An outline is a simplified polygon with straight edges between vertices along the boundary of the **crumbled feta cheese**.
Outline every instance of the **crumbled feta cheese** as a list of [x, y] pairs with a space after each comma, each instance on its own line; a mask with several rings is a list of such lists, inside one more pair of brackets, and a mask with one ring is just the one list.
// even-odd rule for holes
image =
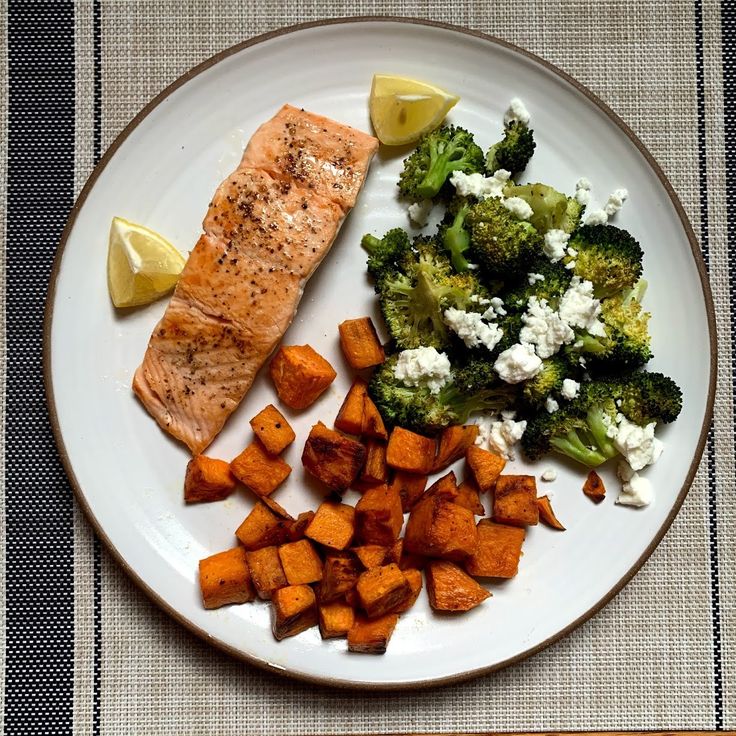
[[574, 260], [570, 260], [565, 266], [566, 270], [573, 270], [576, 266], [576, 261]]
[[472, 263], [468, 262], [470, 263], [467, 263], [467, 269], [470, 270], [476, 270], [479, 268], [478, 264]]
[[528, 273], [527, 278], [529, 285], [533, 285], [538, 282], [545, 281], [545, 276], [541, 274], [537, 273]]
[[557, 312], [550, 308], [546, 300], [539, 300], [533, 296], [529, 298], [526, 313], [521, 317], [524, 324], [520, 332], [519, 338], [521, 343], [535, 346], [536, 354], [541, 358], [547, 358], [557, 353], [562, 345], [572, 342], [575, 336], [569, 325], [562, 320]]
[[450, 178], [450, 182], [460, 196], [474, 196], [479, 199], [496, 198], [503, 198], [503, 188], [507, 183], [511, 175], [509, 171], [503, 169], [499, 169], [490, 177], [485, 177], [479, 173], [465, 174], [464, 172], [457, 170], [453, 172]]
[[560, 318], [570, 326], [577, 327], [587, 330], [591, 335], [605, 337], [606, 333], [603, 323], [598, 319], [601, 310], [600, 301], [593, 297], [593, 284], [586, 280], [582, 280], [577, 276], [573, 276], [570, 285], [560, 300], [559, 309]]
[[508, 383], [515, 384], [533, 377], [542, 369], [542, 359], [534, 352], [534, 348], [530, 345], [517, 343], [500, 354], [494, 364], [494, 369], [502, 380]]
[[588, 213], [585, 219], [585, 224], [589, 225], [593, 225], [606, 224], [608, 220], [608, 216], [605, 210], [601, 209], [596, 209]]
[[587, 362], [585, 358], [583, 356], [579, 356], [578, 361], [581, 367], [585, 368], [587, 366]]
[[505, 208], [509, 210], [513, 215], [522, 220], [529, 220], [533, 214], [533, 210], [529, 204], [525, 200], [520, 197], [513, 197], [502, 200], [502, 202]]
[[489, 309], [482, 315], [485, 320], [492, 320], [497, 316], [503, 316], [507, 315], [507, 311], [504, 307], [504, 303], [502, 299], [498, 297], [492, 297], [489, 301], [490, 305]]
[[580, 383], [572, 379], [566, 378], [563, 382], [561, 390], [561, 394], [565, 399], [571, 400], [575, 398], [578, 394], [580, 387]]
[[503, 420], [493, 422], [490, 428], [490, 434], [488, 440], [488, 444], [491, 449], [504, 458], [508, 460], [514, 460], [514, 455], [513, 448], [522, 437], [527, 425], [527, 420], [517, 421], [510, 419], [501, 419]]
[[432, 394], [438, 393], [444, 385], [450, 381], [452, 374], [450, 362], [446, 354], [438, 351], [433, 347], [422, 347], [415, 349], [404, 350], [400, 353], [394, 368], [394, 376], [406, 386], [426, 386]]
[[578, 253], [578, 251], [572, 247], [568, 247], [567, 250], [567, 255], [568, 255], [572, 258], [573, 258], [577, 257]]
[[504, 115], [504, 125], [507, 125], [511, 122], [517, 121], [525, 125], [528, 125], [530, 121], [530, 115], [522, 100], [518, 98], [513, 98], [510, 102], [509, 106]]
[[589, 203], [591, 198], [590, 191], [592, 186], [589, 180], [583, 177], [579, 179], [575, 186], [575, 199], [579, 205], [585, 206]]
[[612, 420], [608, 414], [604, 414], [602, 417], [602, 422], [606, 429], [606, 436], [611, 439], [615, 438], [617, 434], [618, 430], [616, 423]]
[[508, 410], [503, 410], [500, 412], [502, 419], [506, 420], [509, 419], [515, 419], [516, 415], [516, 411], [515, 410], [507, 409]]
[[643, 427], [630, 422], [623, 414], [617, 421], [616, 435], [613, 439], [615, 447], [626, 459], [633, 471], [638, 471], [656, 462], [659, 458], [663, 450], [663, 443], [654, 436], [655, 423], [651, 423]]
[[628, 191], [622, 187], [621, 189], [617, 189], [609, 196], [604, 208], [606, 214], [610, 217], [614, 216], [621, 208], [628, 197]]
[[570, 236], [567, 232], [559, 229], [553, 229], [546, 232], [544, 238], [543, 250], [548, 259], [553, 262], [557, 262], [563, 258], [565, 254], [565, 249], [569, 240]]
[[557, 476], [557, 471], [553, 468], [550, 467], [545, 469], [542, 473], [541, 476], [542, 481], [548, 482], [552, 482], [556, 480]]
[[550, 396], [546, 397], [545, 407], [547, 412], [551, 414], [555, 412], [559, 409], [559, 404], [557, 400]]
[[650, 482], [647, 479], [640, 476], [632, 469], [626, 461], [620, 461], [618, 465], [618, 475], [622, 483], [622, 488], [617, 499], [616, 504], [640, 507], [649, 505], [653, 499], [653, 489]]
[[480, 297], [479, 295], [475, 294], [471, 295], [469, 299], [471, 303], [476, 303], [482, 306], [486, 305], [491, 304], [491, 300], [484, 297]]
[[426, 226], [431, 212], [433, 208], [433, 203], [431, 199], [427, 199], [411, 204], [408, 208], [408, 214], [410, 221], [418, 227], [422, 227]]
[[497, 324], [484, 322], [481, 314], [474, 312], [469, 312], [450, 307], [444, 313], [444, 321], [463, 341], [466, 346], [470, 348], [484, 345], [492, 351], [503, 336], [503, 331]]

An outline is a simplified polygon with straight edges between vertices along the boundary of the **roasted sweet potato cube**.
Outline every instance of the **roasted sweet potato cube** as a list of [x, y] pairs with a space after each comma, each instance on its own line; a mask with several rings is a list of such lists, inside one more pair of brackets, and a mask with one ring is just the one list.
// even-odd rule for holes
[[393, 562], [399, 564], [402, 556], [403, 550], [403, 539], [397, 539], [394, 543], [389, 549], [387, 553], [385, 563], [387, 564]]
[[502, 472], [506, 464], [506, 460], [500, 456], [476, 446], [472, 445], [466, 450], [466, 460], [478, 487], [481, 493], [487, 492], [493, 490], [499, 476]]
[[354, 609], [358, 609], [360, 605], [360, 600], [355, 586], [345, 593], [345, 601]]
[[478, 489], [475, 484], [466, 480], [457, 487], [457, 495], [454, 502], [472, 511], [474, 515], [485, 516], [485, 510], [481, 502]]
[[472, 447], [478, 435], [478, 426], [474, 424], [462, 426], [455, 425], [445, 428], [441, 433], [436, 457], [434, 463], [433, 471], [437, 472], [442, 470], [465, 455], [468, 448]]
[[289, 541], [290, 521], [277, 515], [263, 503], [259, 501], [234, 533], [247, 550], [254, 550], [283, 543]]
[[355, 509], [347, 505], [333, 502], [325, 501], [318, 508], [312, 521], [305, 531], [305, 536], [320, 544], [333, 549], [343, 550], [348, 547], [354, 535], [355, 529]]
[[259, 440], [255, 440], [231, 462], [230, 467], [232, 472], [242, 483], [259, 496], [266, 496], [273, 492], [290, 475], [291, 467], [280, 457], [270, 455], [265, 449]]
[[306, 529], [314, 518], [315, 512], [311, 511], [307, 511], [299, 514], [296, 520], [291, 523], [289, 527], [289, 537], [291, 541], [297, 541], [304, 538]]
[[273, 455], [278, 455], [290, 444], [294, 441], [296, 435], [287, 420], [275, 406], [270, 404], [249, 421], [256, 437], [261, 441], [267, 452]]
[[302, 540], [281, 545], [278, 549], [281, 563], [289, 585], [297, 585], [318, 582], [322, 577], [322, 561], [312, 545], [306, 538]]
[[331, 490], [341, 493], [348, 489], [357, 478], [365, 460], [366, 450], [361, 443], [326, 427], [323, 423], [319, 422], [311, 429], [302, 454], [302, 462], [307, 471], [326, 485]]
[[474, 514], [464, 507], [446, 500], [440, 496], [433, 496], [422, 501], [415, 506], [409, 517], [404, 538], [404, 550], [409, 553], [429, 557], [437, 557], [450, 560], [461, 560], [474, 553], [477, 545], [477, 533]]
[[383, 441], [370, 438], [366, 444], [366, 456], [365, 463], [360, 478], [363, 482], [380, 484], [388, 482], [388, 468], [386, 462], [386, 445]]
[[591, 470], [588, 474], [586, 481], [583, 487], [583, 492], [596, 503], [600, 503], [605, 498], [606, 490], [603, 481], [595, 470]]
[[375, 404], [367, 394], [364, 397], [364, 405], [363, 422], [361, 432], [364, 436], [372, 437], [384, 440], [388, 440], [388, 433], [380, 413]]
[[394, 427], [389, 439], [387, 450], [387, 463], [392, 467], [409, 472], [426, 475], [431, 471], [434, 461], [436, 444], [434, 440], [400, 427]]
[[260, 496], [260, 502], [267, 506], [277, 517], [284, 519], [290, 522], [294, 521], [293, 517], [279, 504], [272, 498], [268, 496]]
[[403, 523], [403, 516], [400, 498], [397, 492], [386, 485], [381, 485], [366, 491], [356, 505], [355, 510], [356, 536], [362, 543], [386, 546], [391, 546], [399, 536]]
[[341, 553], [328, 553], [325, 559], [322, 578], [319, 588], [320, 602], [329, 602], [339, 598], [354, 588], [361, 573], [361, 566], [355, 556], [349, 553]]
[[246, 552], [246, 557], [252, 580], [259, 598], [264, 599], [270, 599], [275, 590], [289, 585], [279, 558], [278, 547], [272, 546]]
[[409, 569], [423, 570], [428, 560], [424, 556], [413, 554], [409, 554], [403, 553], [398, 564], [401, 570], [405, 571]]
[[307, 585], [291, 585], [275, 591], [272, 598], [272, 629], [275, 639], [280, 640], [298, 634], [318, 623], [318, 615], [315, 594], [311, 587]]
[[362, 434], [364, 422], [365, 405], [364, 400], [367, 395], [367, 384], [362, 378], [356, 378], [353, 383], [339, 411], [334, 423], [335, 427], [340, 430], [349, 434], [358, 435]]
[[565, 528], [557, 518], [553, 510], [549, 497], [545, 495], [536, 499], [537, 509], [538, 507], [539, 518], [544, 524], [556, 530], [565, 531]]
[[270, 374], [279, 397], [284, 404], [293, 409], [303, 409], [311, 405], [328, 387], [336, 377], [336, 373], [328, 361], [320, 355], [309, 345], [300, 346], [281, 346], [276, 353], [270, 365]]
[[428, 478], [426, 475], [419, 475], [398, 470], [397, 469], [389, 485], [399, 493], [402, 505], [402, 511], [405, 513], [410, 512], [414, 505], [420, 498], [425, 490]]
[[202, 455], [198, 455], [191, 459], [187, 465], [184, 488], [185, 503], [196, 503], [217, 501], [222, 500], [229, 496], [236, 487], [236, 479], [231, 473], [229, 463]]
[[199, 576], [202, 598], [204, 607], [208, 609], [217, 608], [228, 604], [249, 602], [255, 598], [255, 591], [246, 559], [246, 550], [241, 546], [215, 554], [199, 561]]
[[349, 630], [353, 627], [355, 619], [355, 613], [353, 608], [345, 602], [340, 600], [329, 603], [320, 603], [318, 607], [319, 623], [320, 632], [323, 639], [342, 637], [346, 636]]
[[359, 653], [380, 654], [385, 653], [389, 641], [398, 621], [398, 615], [392, 613], [374, 619], [370, 619], [356, 614], [354, 626], [349, 630], [347, 637], [349, 651]]
[[358, 370], [378, 365], [384, 362], [385, 356], [383, 348], [380, 342], [374, 325], [370, 317], [346, 320], [338, 325], [341, 346], [347, 362], [353, 369]]
[[482, 587], [458, 566], [451, 562], [434, 560], [429, 562], [425, 570], [427, 581], [427, 592], [430, 604], [434, 610], [443, 611], [467, 611], [475, 607], [492, 595]]
[[501, 475], [496, 482], [493, 510], [493, 519], [498, 522], [518, 526], [538, 525], [539, 515], [537, 504], [536, 480], [534, 476], [520, 475]]
[[415, 603], [422, 589], [422, 575], [421, 571], [415, 568], [410, 568], [403, 571], [411, 589], [411, 595], [402, 603], [393, 608], [390, 612], [400, 614], [409, 610]]
[[359, 478], [351, 485], [351, 489], [356, 491], [361, 494], [363, 494], [369, 490], [384, 485], [384, 482], [365, 481]]
[[366, 569], [382, 566], [385, 562], [390, 548], [374, 544], [352, 547], [352, 551], [358, 559], [362, 566]]
[[517, 574], [519, 561], [526, 532], [524, 528], [499, 524], [488, 519], [484, 519], [478, 522], [478, 546], [476, 552], [464, 561], [464, 569], [471, 575], [477, 577], [512, 578]]
[[412, 588], [403, 572], [399, 568], [397, 564], [391, 564], [373, 568], [361, 574], [355, 587], [361, 607], [369, 618], [375, 618], [383, 615], [407, 600], [412, 595]]
[[448, 501], [455, 501], [459, 494], [456, 477], [453, 471], [450, 471], [433, 483], [423, 494], [423, 499], [433, 497], [440, 497]]

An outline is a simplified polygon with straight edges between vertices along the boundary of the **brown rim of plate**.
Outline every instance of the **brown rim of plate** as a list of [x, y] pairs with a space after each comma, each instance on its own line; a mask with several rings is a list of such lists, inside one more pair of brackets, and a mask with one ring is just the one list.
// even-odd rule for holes
[[[668, 179], [655, 160], [630, 127], [597, 96], [561, 69], [530, 52], [504, 40], [476, 31], [446, 23], [421, 19], [386, 16], [358, 16], [314, 21], [290, 26], [262, 34], [220, 52], [186, 72], [145, 105], [117, 137], [91, 173], [72, 209], [62, 235], [51, 273], [45, 313], [43, 346], [44, 358], [44, 377], [51, 427], [64, 468], [80, 505], [95, 531], [115, 559], [143, 592], [162, 609], [191, 632], [229, 655], [269, 671], [307, 682], [334, 687], [379, 690], [420, 689], [460, 682], [516, 664], [558, 641], [598, 612], [627, 584], [653, 552], [672, 523], [684, 500], [699, 466], [712, 418], [716, 384], [717, 360], [715, 311], [706, 267], [694, 232], [680, 201]], [[78, 483], [65, 448], [57, 417], [51, 378], [50, 340], [56, 284], [64, 250], [77, 216], [95, 182], [120, 146], [147, 115], [172, 93], [191, 79], [228, 57], [250, 47], [283, 35], [323, 26], [367, 22], [403, 23], [438, 28], [475, 37], [518, 53], [561, 77], [607, 115], [627, 136], [641, 153], [664, 187], [679, 217], [688, 239], [701, 282], [707, 315], [710, 341], [710, 376], [706, 411], [697, 446], [687, 476], [670, 513], [644, 552], [629, 570], [600, 601], [563, 629], [539, 644], [502, 662], [463, 673], [422, 682], [398, 683], [377, 683], [310, 676], [290, 671], [282, 667], [240, 651], [217, 639], [188, 620], [151, 589], [126, 562], [107, 536], [91, 510]]]

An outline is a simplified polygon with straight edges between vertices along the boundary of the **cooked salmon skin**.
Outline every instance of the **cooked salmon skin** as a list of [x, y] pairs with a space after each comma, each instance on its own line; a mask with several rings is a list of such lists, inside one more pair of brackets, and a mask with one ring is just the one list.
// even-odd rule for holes
[[238, 168], [216, 190], [203, 223], [203, 232], [191, 253], [165, 313], [151, 335], [143, 361], [133, 377], [133, 391], [163, 429], [186, 444], [193, 454], [199, 454], [211, 443], [250, 388], [257, 373], [292, 322], [306, 282], [329, 251], [345, 216], [354, 204], [378, 144], [374, 137], [323, 117], [287, 105], [253, 134]]

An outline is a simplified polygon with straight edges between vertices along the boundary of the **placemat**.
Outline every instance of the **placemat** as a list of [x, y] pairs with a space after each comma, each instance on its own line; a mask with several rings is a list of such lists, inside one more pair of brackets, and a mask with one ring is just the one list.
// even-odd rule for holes
[[[200, 734], [394, 733], [511, 730], [736, 728], [736, 505], [734, 501], [734, 357], [732, 335], [736, 305], [736, 248], [727, 245], [736, 235], [733, 178], [736, 174], [735, 3], [708, 0], [576, 2], [460, 1], [445, 4], [390, 0], [248, 1], [30, 2], [0, 0], [0, 29], [4, 51], [0, 59], [0, 252], [4, 276], [0, 302], [6, 328], [0, 341], [2, 400], [0, 544], [3, 598], [0, 661], [4, 674], [2, 707], [5, 733]], [[669, 533], [643, 569], [611, 604], [567, 638], [522, 664], [467, 683], [426, 692], [370, 693], [331, 690], [278, 678], [228, 658], [192, 636], [153, 606], [100, 547], [76, 504], [58, 460], [46, 415], [41, 366], [42, 321], [46, 288], [55, 248], [73, 200], [101, 153], [145, 102], [187, 69], [225, 47], [262, 32], [301, 21], [358, 14], [416, 16], [468, 26], [516, 43], [560, 66], [598, 94], [636, 131], [663, 167], [682, 200], [698, 235], [710, 270], [718, 318], [720, 372], [714, 424], [696, 482]]]

